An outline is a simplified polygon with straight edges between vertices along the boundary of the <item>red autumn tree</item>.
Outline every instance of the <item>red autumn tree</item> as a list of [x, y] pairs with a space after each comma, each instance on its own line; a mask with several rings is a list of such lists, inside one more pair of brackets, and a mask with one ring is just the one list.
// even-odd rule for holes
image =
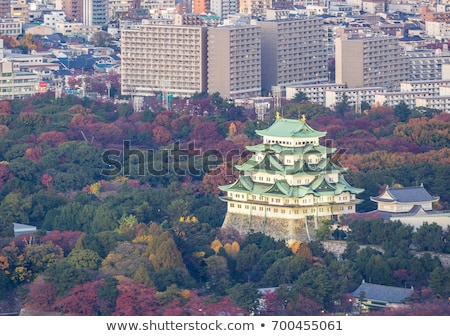
[[55, 230], [50, 232], [46, 235], [41, 238], [41, 243], [46, 243], [51, 242], [55, 245], [61, 247], [66, 256], [75, 246], [78, 240], [84, 233], [77, 231], [61, 231]]
[[45, 132], [40, 134], [37, 139], [38, 142], [41, 142], [46, 144], [52, 147], [56, 147], [60, 144], [68, 141], [68, 139], [65, 133], [56, 131], [48, 131], [50, 132]]
[[35, 281], [28, 286], [29, 291], [26, 298], [25, 303], [25, 308], [33, 310], [37, 310], [41, 312], [46, 311], [53, 311], [53, 306], [56, 300], [57, 295], [57, 291], [54, 284], [45, 281], [42, 277], [38, 277]]
[[117, 316], [155, 316], [160, 315], [160, 307], [158, 302], [155, 297], [157, 291], [153, 288], [149, 288], [128, 278], [120, 277], [120, 282], [117, 287], [120, 293], [116, 301], [116, 310], [111, 314]]
[[73, 288], [68, 296], [64, 298], [58, 298], [53, 307], [66, 315], [79, 316], [95, 316], [101, 314], [100, 308], [101, 306], [98, 294], [100, 287], [104, 286], [104, 280], [99, 280], [91, 282], [78, 285]]

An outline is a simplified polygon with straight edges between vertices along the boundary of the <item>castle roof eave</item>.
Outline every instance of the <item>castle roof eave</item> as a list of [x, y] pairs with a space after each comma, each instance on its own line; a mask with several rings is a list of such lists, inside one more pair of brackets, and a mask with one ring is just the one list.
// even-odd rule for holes
[[266, 129], [262, 130], [255, 130], [256, 134], [262, 136], [289, 138], [316, 138], [325, 136], [327, 132], [321, 132], [314, 129], [310, 126], [304, 121], [292, 119], [278, 118], [280, 119], [276, 119], [274, 123]]

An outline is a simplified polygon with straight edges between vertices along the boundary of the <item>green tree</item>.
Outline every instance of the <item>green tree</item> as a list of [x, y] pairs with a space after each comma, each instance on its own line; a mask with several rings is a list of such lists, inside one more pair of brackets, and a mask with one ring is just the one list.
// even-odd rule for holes
[[290, 256], [280, 259], [276, 260], [272, 265], [267, 271], [264, 276], [261, 282], [263, 286], [268, 287], [275, 287], [280, 285], [285, 284], [289, 285], [294, 283], [298, 278], [300, 274], [301, 274], [310, 268], [310, 266], [304, 257], [298, 256]]
[[46, 273], [48, 281], [54, 283], [57, 289], [59, 295], [63, 295], [68, 293], [73, 287], [79, 284], [85, 283], [91, 280], [92, 278], [88, 271], [82, 268], [78, 268], [71, 265], [65, 258], [55, 265], [51, 265], [47, 270]]
[[149, 255], [147, 251], [147, 247], [145, 244], [124, 242], [118, 244], [116, 248], [108, 254], [102, 262], [101, 271], [110, 276], [123, 275], [132, 279], [140, 266], [144, 266], [148, 273], [154, 272], [152, 264], [148, 259]]
[[445, 248], [444, 233], [442, 227], [435, 223], [427, 224], [429, 223], [424, 223], [413, 233], [412, 241], [415, 247], [419, 251], [430, 251], [438, 253], [443, 253]]
[[101, 266], [102, 258], [98, 254], [98, 253], [92, 250], [86, 249], [73, 249], [67, 257], [67, 262], [73, 266], [78, 267], [96, 270]]
[[315, 237], [320, 241], [326, 240], [330, 238], [331, 234], [331, 228], [333, 224], [334, 223], [330, 220], [323, 220], [321, 224], [315, 233]]
[[349, 97], [345, 94], [343, 94], [342, 99], [336, 104], [335, 108], [335, 112], [340, 116], [344, 116], [344, 114], [350, 111]]
[[31, 270], [35, 274], [45, 271], [49, 267], [56, 264], [63, 259], [64, 255], [62, 248], [52, 243], [46, 243], [44, 244], [35, 244], [27, 245], [24, 250], [25, 261], [27, 268]]
[[298, 102], [302, 102], [309, 101], [309, 99], [307, 95], [303, 92], [302, 91], [298, 91], [295, 96], [294, 95], [293, 101]]
[[260, 305], [260, 301], [261, 295], [256, 287], [254, 283], [246, 283], [242, 284], [237, 284], [228, 290], [228, 293], [233, 303], [234, 304], [245, 309], [250, 313], [255, 313]]
[[438, 295], [443, 298], [450, 298], [450, 269], [446, 269], [441, 267], [436, 267], [430, 274], [430, 288]]
[[325, 307], [330, 306], [333, 300], [336, 296], [335, 290], [329, 274], [327, 270], [323, 268], [313, 267], [301, 274], [298, 279], [294, 284], [294, 289], [297, 291], [302, 293], [306, 297], [311, 299]]
[[255, 244], [250, 244], [241, 249], [236, 258], [236, 270], [239, 272], [248, 280], [250, 279], [250, 275], [254, 267], [262, 256], [262, 252], [260, 248]]
[[221, 279], [225, 279], [225, 280], [229, 281], [230, 275], [229, 269], [228, 267], [227, 260], [224, 256], [213, 255], [205, 258], [205, 262], [207, 265], [207, 277], [208, 285], [213, 288], [217, 287], [217, 285]]
[[404, 101], [401, 101], [399, 104], [394, 107], [394, 115], [398, 118], [400, 122], [406, 122], [409, 118], [411, 114], [411, 111], [408, 106]]

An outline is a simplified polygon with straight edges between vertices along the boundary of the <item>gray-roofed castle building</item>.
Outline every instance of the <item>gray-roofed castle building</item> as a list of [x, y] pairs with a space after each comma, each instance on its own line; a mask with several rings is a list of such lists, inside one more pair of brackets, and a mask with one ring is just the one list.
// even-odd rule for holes
[[450, 225], [450, 212], [438, 211], [433, 209], [433, 203], [438, 201], [441, 197], [431, 195], [422, 184], [419, 186], [404, 187], [398, 188], [393, 188], [388, 186], [382, 194], [376, 197], [370, 197], [371, 200], [377, 203], [377, 210], [374, 210], [384, 219], [394, 221], [398, 220], [405, 224], [411, 225], [416, 228], [420, 227], [423, 223], [435, 223], [441, 226], [445, 229]]
[[413, 294], [414, 290], [413, 288], [406, 288], [367, 283], [363, 281], [359, 287], [354, 291], [349, 294], [356, 298], [361, 299], [361, 304], [369, 309], [378, 309], [388, 307], [396, 307], [403, 306], [405, 300]]

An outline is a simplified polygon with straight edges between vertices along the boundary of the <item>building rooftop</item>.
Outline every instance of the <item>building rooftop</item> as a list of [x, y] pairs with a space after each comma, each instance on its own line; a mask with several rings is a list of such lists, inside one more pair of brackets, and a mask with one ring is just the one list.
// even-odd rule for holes
[[381, 301], [392, 303], [402, 303], [405, 299], [413, 294], [414, 288], [406, 288], [382, 285], [363, 282], [354, 292], [349, 294], [357, 298], [361, 296], [361, 292], [364, 292], [364, 297], [365, 299]]
[[261, 136], [265, 136], [299, 138], [307, 138], [322, 137], [326, 135], [326, 132], [321, 132], [314, 129], [307, 124], [305, 120], [287, 119], [278, 117], [275, 121], [269, 128], [262, 130], [256, 130], [256, 133]]
[[392, 203], [396, 202], [411, 203], [416, 203], [433, 201], [432, 202], [439, 200], [439, 197], [435, 197], [429, 194], [427, 190], [422, 186], [417, 186], [397, 188], [391, 188], [387, 187], [384, 193], [377, 197], [371, 197], [371, 200], [375, 202], [387, 202]]

